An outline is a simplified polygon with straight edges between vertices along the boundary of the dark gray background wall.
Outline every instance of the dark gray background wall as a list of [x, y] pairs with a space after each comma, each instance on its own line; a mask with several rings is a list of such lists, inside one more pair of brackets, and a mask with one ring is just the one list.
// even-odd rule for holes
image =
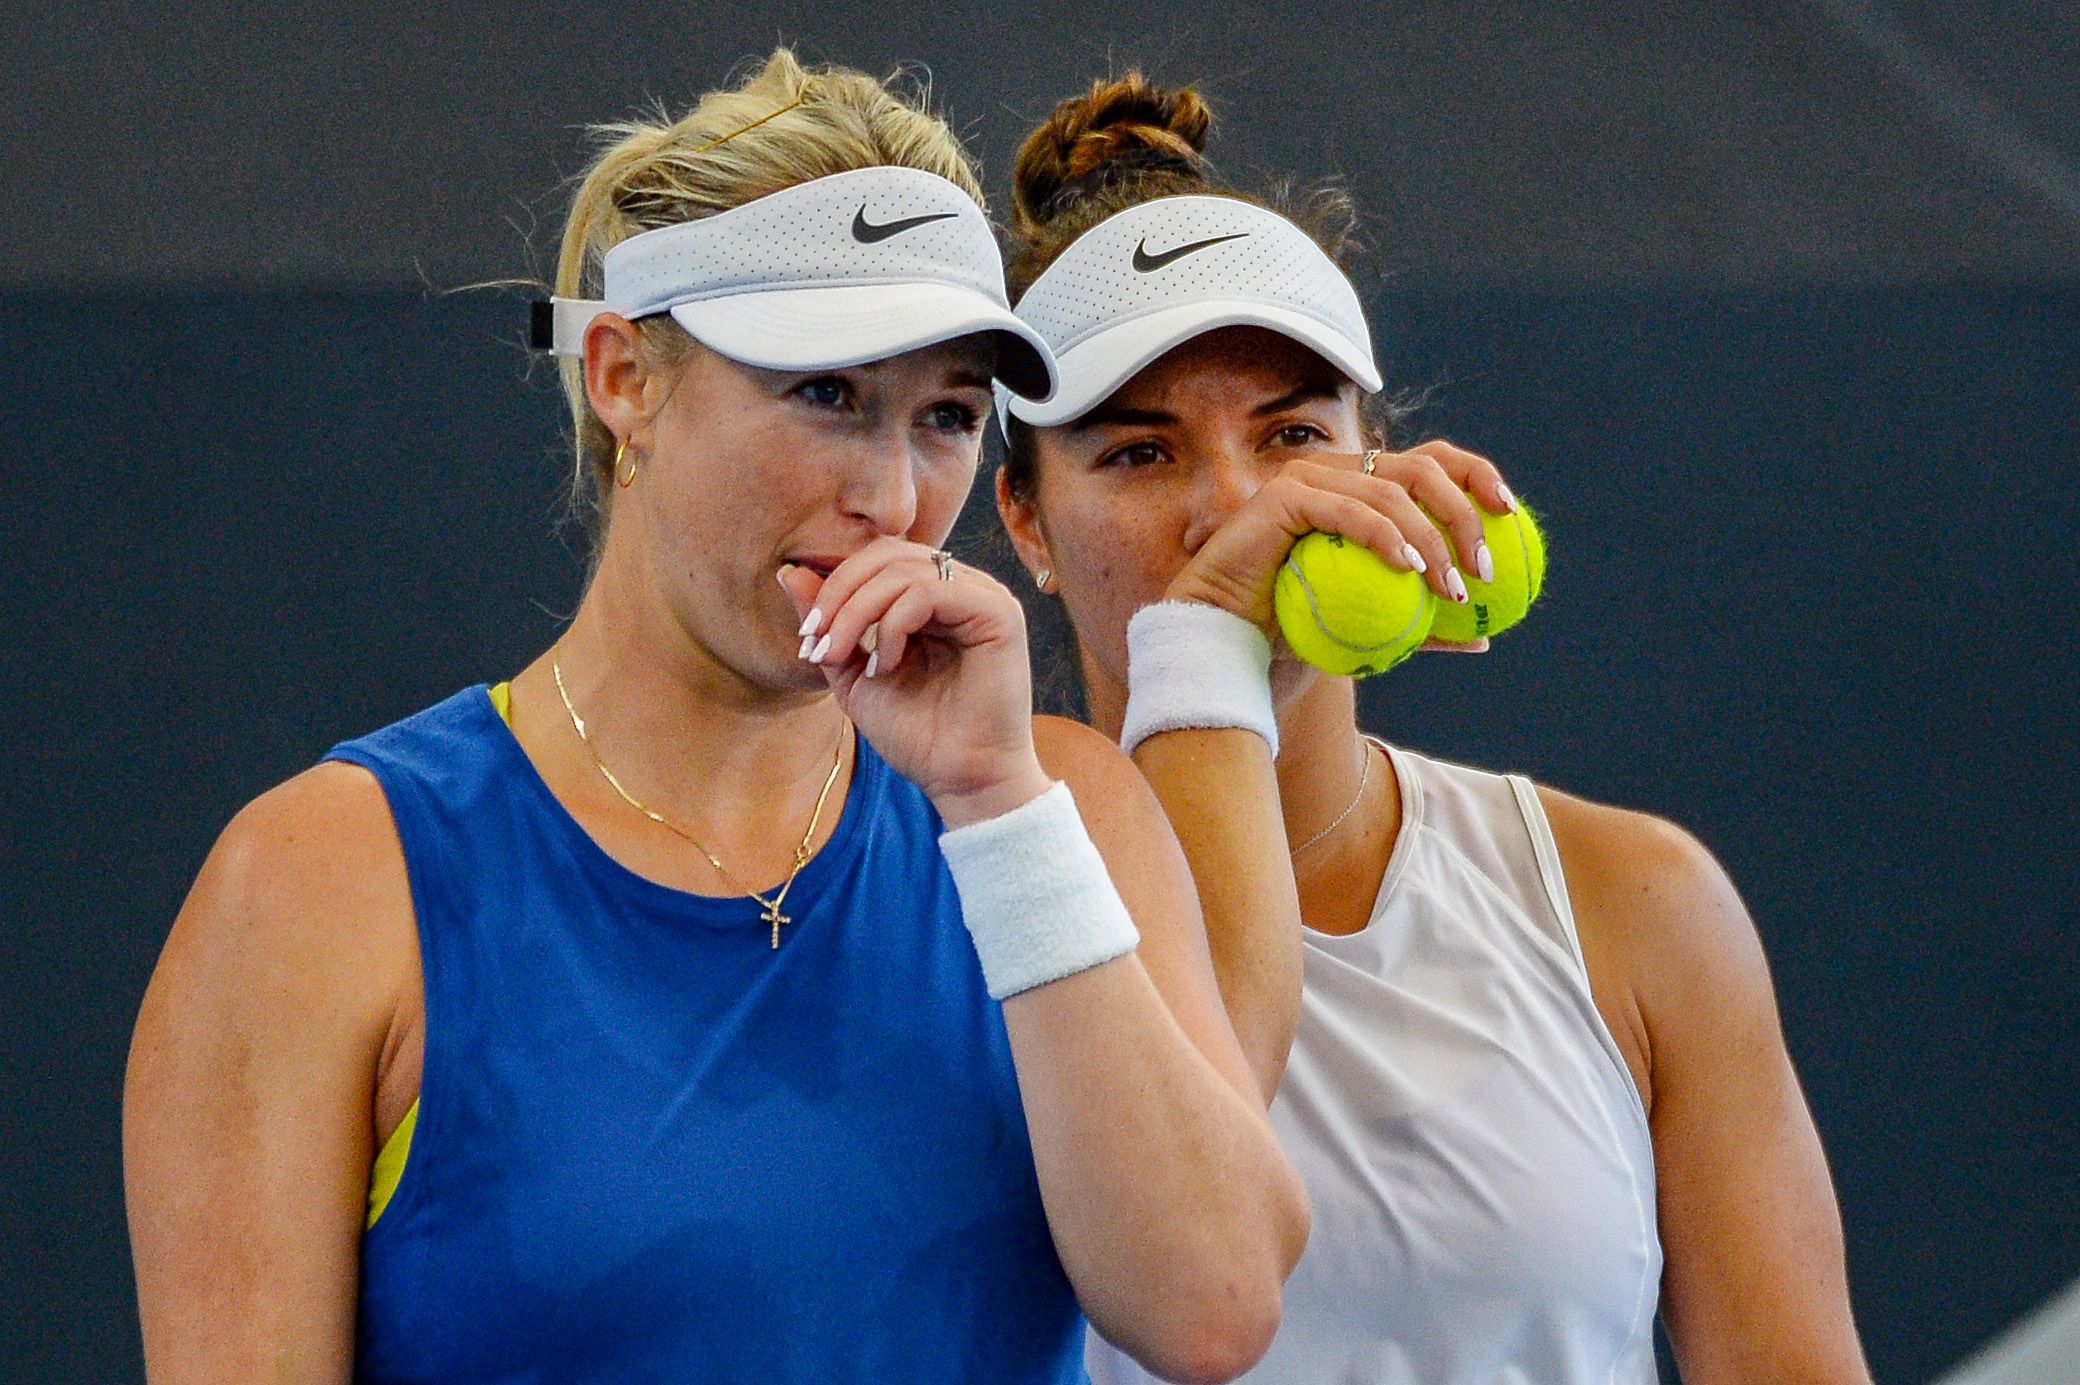
[[[252, 7], [20, 9], [0, 18], [1, 423], [12, 499], [0, 535], [9, 795], [0, 828], [0, 1148], [13, 1175], [0, 1219], [0, 1380], [133, 1379], [139, 1368], [120, 1196], [117, 1101], [127, 1031], [159, 943], [206, 846], [237, 805], [346, 737], [529, 659], [575, 600], [579, 561], [555, 523], [563, 468], [554, 390], [515, 348], [516, 300], [422, 290], [527, 270], [523, 227], [581, 160], [580, 123], [623, 114], [645, 94], [683, 102], [776, 37], [870, 68], [921, 57], [998, 180], [1017, 136], [1055, 100], [1116, 60], [1212, 80], [1230, 167], [1345, 173], [1374, 218], [1366, 294], [1391, 378], [1442, 387], [1421, 426], [1489, 452], [1551, 519], [1554, 577], [1537, 617], [1482, 660], [1424, 659], [1366, 687], [1371, 723], [1406, 743], [1677, 817], [1722, 855], [1761, 921], [1796, 1056], [1841, 1189], [1859, 1315], [1880, 1380], [1925, 1381], [2080, 1272], [2080, 948], [2075, 942], [2076, 472], [2080, 472], [2080, 39], [2057, 7], [1840, 3], [1663, 16], [1608, 6], [1197, 7], [1160, 14], [1068, 5], [835, 14], [810, 7], [573, 9]], [[990, 527], [978, 508], [961, 533], [981, 553]]]

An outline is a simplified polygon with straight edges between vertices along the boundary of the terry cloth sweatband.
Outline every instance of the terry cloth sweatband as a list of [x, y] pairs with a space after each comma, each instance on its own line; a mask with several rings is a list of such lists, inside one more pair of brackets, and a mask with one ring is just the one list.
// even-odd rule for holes
[[530, 338], [560, 356], [582, 356], [585, 329], [602, 310], [633, 320], [667, 312], [691, 336], [725, 357], [752, 366], [788, 371], [842, 369], [980, 332], [994, 335], [998, 345], [997, 378], [1018, 395], [1046, 399], [1054, 389], [1053, 359], [1036, 332], [1009, 311], [1000, 252], [986, 217], [971, 196], [943, 177], [912, 168], [876, 166], [801, 182], [720, 213], [652, 229], [615, 244], [604, 255], [602, 300], [552, 299], [548, 309], [534, 308]]
[[1134, 950], [1140, 938], [1066, 785], [1057, 781], [1049, 790], [1008, 813], [946, 832], [940, 839], [981, 964], [989, 995], [999, 1000], [1091, 968]]
[[1160, 732], [1183, 729], [1240, 728], [1259, 734], [1276, 756], [1279, 746], [1277, 724], [1269, 687], [1270, 645], [1266, 635], [1249, 621], [1217, 607], [1196, 602], [1166, 601], [1141, 608], [1128, 624], [1129, 692], [1120, 740], [1129, 755], [1145, 739]]

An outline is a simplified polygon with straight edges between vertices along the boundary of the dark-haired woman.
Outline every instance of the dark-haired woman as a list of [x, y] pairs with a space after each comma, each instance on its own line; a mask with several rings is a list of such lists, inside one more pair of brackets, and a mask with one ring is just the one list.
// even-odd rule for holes
[[[1272, 578], [1296, 536], [1315, 528], [1345, 533], [1398, 567], [1422, 569], [1442, 600], [1466, 597], [1429, 510], [1476, 569], [1486, 564], [1468, 491], [1494, 513], [1514, 504], [1492, 465], [1444, 442], [1392, 454], [1366, 409], [1381, 383], [1334, 227], [1316, 235], [1217, 182], [1202, 155], [1211, 119], [1201, 99], [1126, 76], [1064, 103], [1024, 142], [1014, 178], [1016, 311], [1056, 348], [1063, 386], [1050, 401], [1012, 401], [999, 506], [1023, 563], [1072, 620], [1092, 721], [1150, 770], [1199, 881], [1224, 998], [1261, 1081], [1276, 1085], [1273, 1121], [1309, 1188], [1315, 1232], [1287, 1291], [1285, 1324], [1253, 1380], [1446, 1384], [1650, 1382], [1657, 1306], [1687, 1381], [1865, 1381], [1846, 1290], [1839, 1219], [1822, 1152], [1789, 1063], [1757, 934], [1724, 872], [1698, 842], [1669, 823], [1386, 745], [1358, 728], [1353, 685], [1270, 653]], [[1255, 856], [1223, 824], [1259, 779], [1170, 792], [1181, 726], [1256, 728], [1274, 754], [1285, 840]], [[1297, 922], [1285, 938], [1262, 895], [1289, 871]], [[1100, 1383], [1139, 1378], [1138, 1367], [1095, 1344], [1091, 1364]], [[1306, 976], [1297, 1020], [1285, 1004], [1293, 965]]]
[[992, 379], [1041, 397], [1053, 382], [1049, 355], [1007, 311], [999, 256], [970, 166], [945, 125], [856, 72], [803, 70], [783, 51], [741, 89], [712, 94], [681, 121], [619, 127], [578, 191], [564, 239], [556, 316], [580, 459], [604, 512], [597, 564], [569, 630], [508, 684], [475, 687], [333, 753], [242, 811], [214, 849], [174, 927], [140, 1014], [126, 1092], [126, 1173], [148, 1371], [153, 1381], [1079, 1381], [1088, 1315], [1159, 1373], [1225, 1380], [1263, 1351], [1306, 1214], [1221, 1008], [1183, 862], [1136, 768], [1087, 728], [1032, 718], [1025, 630], [1008, 591], [940, 550], [974, 478]]

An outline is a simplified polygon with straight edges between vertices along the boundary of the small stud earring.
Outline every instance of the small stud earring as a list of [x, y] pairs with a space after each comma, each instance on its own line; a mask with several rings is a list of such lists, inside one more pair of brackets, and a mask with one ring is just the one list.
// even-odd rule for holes
[[1047, 590], [1051, 575], [1051, 569], [1042, 567], [1035, 575], [1036, 585], [1043, 593]]

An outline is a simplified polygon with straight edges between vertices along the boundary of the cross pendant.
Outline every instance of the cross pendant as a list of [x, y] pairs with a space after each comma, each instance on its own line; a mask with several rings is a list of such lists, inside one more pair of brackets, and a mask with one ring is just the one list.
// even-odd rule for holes
[[777, 900], [767, 903], [764, 918], [771, 926], [771, 947], [776, 951], [780, 941], [780, 932], [783, 925], [791, 923], [791, 919], [780, 911]]

